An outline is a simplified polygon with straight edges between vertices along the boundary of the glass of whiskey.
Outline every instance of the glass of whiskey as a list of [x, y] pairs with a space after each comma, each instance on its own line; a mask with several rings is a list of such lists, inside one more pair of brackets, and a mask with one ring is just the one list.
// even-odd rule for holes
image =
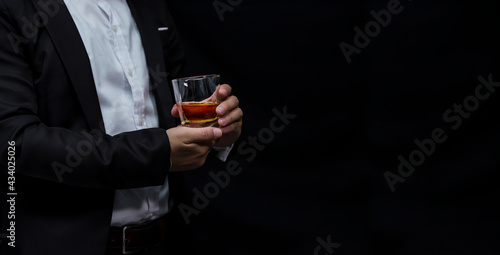
[[181, 121], [181, 125], [189, 127], [203, 127], [218, 126], [218, 117], [215, 110], [220, 102], [218, 95], [218, 91], [220, 83], [220, 75], [216, 74], [210, 74], [208, 75], [203, 75], [180, 78], [172, 80], [174, 95]]

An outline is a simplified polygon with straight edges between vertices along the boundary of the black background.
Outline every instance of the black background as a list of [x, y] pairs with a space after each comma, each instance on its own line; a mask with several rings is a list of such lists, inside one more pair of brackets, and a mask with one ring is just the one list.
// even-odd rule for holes
[[[390, 22], [372, 37], [348, 63], [339, 46], [341, 41], [354, 46], [357, 26], [364, 31], [366, 24], [374, 20], [371, 11], [379, 12], [387, 9], [388, 1], [186, 1], [170, 0], [169, 5], [181, 37], [188, 62], [185, 75], [220, 73], [223, 82], [231, 85], [244, 113], [243, 132], [228, 160], [240, 164], [242, 172], [231, 178], [227, 186], [218, 190], [207, 206], [189, 217], [191, 223], [183, 225], [188, 231], [172, 245], [184, 254], [484, 254], [500, 254], [499, 198], [500, 144], [500, 87], [460, 116], [453, 106], [470, 103], [480, 83], [477, 77], [500, 82], [499, 4], [494, 1], [400, 1], [401, 13], [391, 15]], [[420, 149], [414, 140], [428, 141], [436, 129], [442, 131], [447, 141], [435, 144], [434, 151], [425, 156], [404, 181], [396, 183], [392, 193], [384, 174], [397, 172], [401, 157], [407, 160]], [[202, 192], [213, 180], [208, 173], [226, 171], [226, 164], [213, 159], [205, 168], [184, 173], [186, 198], [181, 202], [193, 207], [194, 187]], [[282, 131], [269, 134], [269, 128], [276, 111], [281, 111], [295, 116]], [[235, 5], [222, 13], [222, 21], [213, 2]], [[248, 145], [258, 135], [267, 142], [257, 147]], [[322, 241], [341, 245], [331, 249], [321, 248]], [[255, 155], [243, 153], [238, 147], [254, 149]], [[444, 115], [449, 109], [453, 110], [447, 119]]]

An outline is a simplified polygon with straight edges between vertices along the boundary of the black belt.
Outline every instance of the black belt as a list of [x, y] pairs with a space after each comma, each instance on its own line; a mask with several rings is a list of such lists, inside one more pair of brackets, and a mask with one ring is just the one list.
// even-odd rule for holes
[[165, 241], [165, 224], [166, 226], [165, 216], [151, 221], [140, 224], [121, 227], [111, 227], [109, 233], [108, 238], [107, 249], [114, 250], [120, 250], [124, 254], [131, 254], [148, 250], [159, 245]]

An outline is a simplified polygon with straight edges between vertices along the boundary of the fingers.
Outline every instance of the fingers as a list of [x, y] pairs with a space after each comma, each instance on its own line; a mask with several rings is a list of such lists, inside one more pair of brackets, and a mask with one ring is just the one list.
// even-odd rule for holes
[[193, 143], [204, 144], [209, 143], [213, 145], [217, 139], [221, 138], [222, 134], [222, 130], [218, 128], [206, 127], [208, 128], [184, 128], [185, 130], [185, 142], [189, 144], [189, 143]]
[[174, 104], [174, 105], [171, 110], [171, 113], [174, 118], [178, 118], [180, 117], [179, 110], [177, 104]]
[[170, 156], [172, 164], [170, 170], [171, 171], [182, 171], [196, 169], [204, 164], [207, 156], [216, 142], [222, 135], [222, 131], [218, 128], [199, 128], [177, 127], [166, 130], [169, 139], [171, 151], [170, 152]]
[[224, 100], [231, 95], [232, 89], [230, 85], [226, 84], [222, 84], [218, 89], [218, 95], [221, 100]]
[[220, 104], [216, 109], [217, 114], [221, 117], [225, 115], [226, 113], [230, 112], [235, 109], [239, 107], [239, 100], [238, 98], [234, 96], [230, 96], [230, 97], [226, 99], [222, 102]]
[[233, 109], [220, 117], [218, 121], [219, 126], [221, 127], [225, 127], [237, 122], [241, 122], [241, 121], [243, 117], [243, 113], [242, 109], [238, 107], [238, 108]]
[[218, 123], [221, 129], [223, 134], [222, 138], [217, 141], [216, 146], [223, 147], [229, 146], [235, 142], [241, 134], [243, 112], [241, 108], [239, 108], [239, 99], [235, 96], [231, 96], [232, 89], [229, 85], [225, 84], [219, 87], [219, 96], [222, 100], [216, 110], [219, 117]]
[[242, 121], [240, 121], [232, 124], [228, 126], [221, 128], [223, 133], [223, 135], [221, 139], [217, 140], [215, 146], [220, 147], [226, 147], [231, 145], [235, 143], [240, 136], [241, 135]]

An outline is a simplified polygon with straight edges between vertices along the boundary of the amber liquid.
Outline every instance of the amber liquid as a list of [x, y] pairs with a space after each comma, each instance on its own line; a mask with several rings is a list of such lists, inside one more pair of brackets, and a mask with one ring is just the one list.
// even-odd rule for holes
[[182, 103], [181, 108], [185, 119], [181, 121], [183, 125], [189, 123], [195, 123], [212, 122], [218, 118], [215, 108], [219, 105], [216, 101], [211, 103]]

